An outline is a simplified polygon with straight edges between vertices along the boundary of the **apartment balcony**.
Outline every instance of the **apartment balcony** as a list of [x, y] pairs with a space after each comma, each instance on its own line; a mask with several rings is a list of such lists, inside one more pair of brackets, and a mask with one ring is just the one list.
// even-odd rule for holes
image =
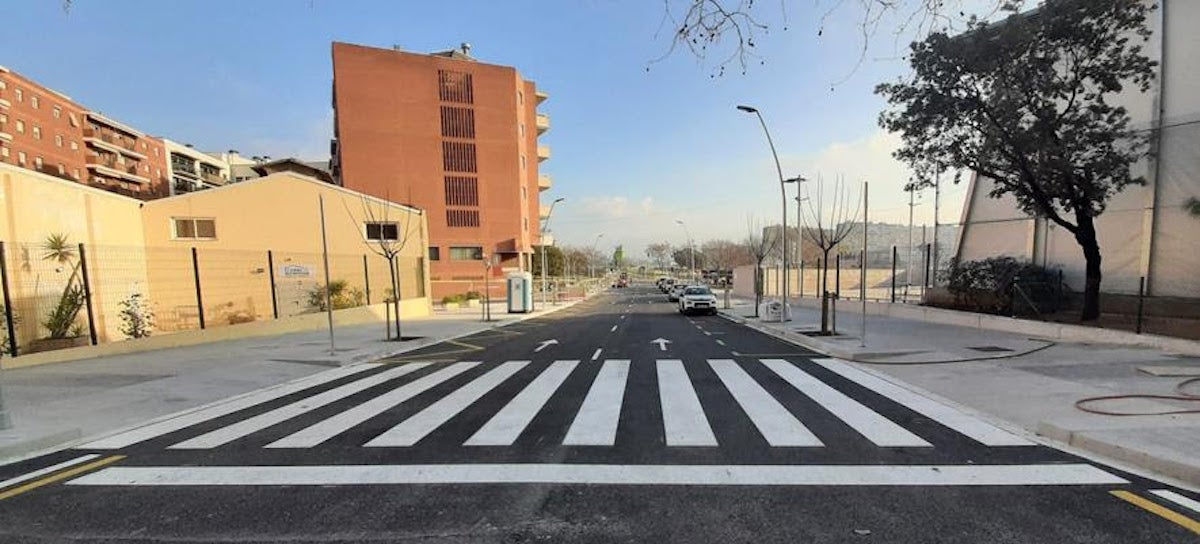
[[84, 130], [84, 139], [85, 143], [90, 144], [98, 148], [114, 153], [119, 153], [140, 160], [146, 160], [147, 156], [138, 152], [134, 149], [136, 142], [105, 132], [89, 128]]
[[542, 204], [539, 208], [539, 218], [543, 220], [549, 217], [551, 208], [552, 207], [548, 205]]
[[202, 172], [200, 178], [205, 182], [212, 185], [224, 185], [227, 181], [219, 175], [207, 172]]
[[8, 98], [8, 90], [0, 90], [0, 109], [7, 109], [11, 108], [11, 103]]
[[552, 188], [553, 182], [551, 177], [547, 174], [541, 174], [538, 178], [538, 184], [539, 192], [548, 190]]
[[9, 141], [10, 143], [13, 139], [13, 136], [7, 130], [7, 123], [0, 123], [0, 140]]
[[550, 119], [548, 115], [540, 113], [536, 115], [536, 127], [539, 135], [545, 132], [550, 129]]
[[535, 92], [536, 104], [540, 104], [549, 98], [549, 94], [543, 90], [537, 90]]
[[173, 188], [174, 194], [180, 194], [198, 191], [205, 188], [201, 185], [196, 184], [189, 180], [183, 179], [175, 179], [173, 183]]
[[549, 146], [539, 145], [537, 148], [537, 154], [539, 162], [544, 161], [550, 158], [551, 154]]
[[127, 180], [145, 184], [149, 184], [151, 180], [148, 178], [138, 174], [138, 165], [129, 165], [121, 169], [120, 177]]

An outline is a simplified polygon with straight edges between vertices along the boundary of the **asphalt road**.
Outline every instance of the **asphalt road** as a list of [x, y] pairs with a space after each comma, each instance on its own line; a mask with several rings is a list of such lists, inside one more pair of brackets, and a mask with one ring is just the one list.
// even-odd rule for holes
[[683, 317], [652, 287], [640, 286], [608, 293], [554, 314], [433, 346], [373, 365], [340, 369], [94, 440], [75, 448], [0, 468], [0, 543], [21, 542], [855, 542], [1167, 543], [1200, 541], [1186, 523], [1200, 516], [1179, 503], [1197, 496], [1056, 450], [860, 371], [716, 317]]

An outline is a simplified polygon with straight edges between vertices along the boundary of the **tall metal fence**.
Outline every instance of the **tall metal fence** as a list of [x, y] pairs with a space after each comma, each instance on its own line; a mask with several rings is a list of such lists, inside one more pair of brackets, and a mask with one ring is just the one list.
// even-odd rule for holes
[[[52, 249], [45, 244], [17, 244], [0, 242], [0, 286], [3, 290], [0, 330], [4, 355], [13, 356], [150, 335], [211, 328], [290, 317], [325, 310], [325, 274], [322, 254], [284, 251], [206, 249], [202, 247], [150, 247], [61, 244]], [[373, 253], [357, 254], [331, 253], [328, 260], [332, 308], [341, 309], [388, 301], [394, 296], [388, 259]], [[397, 256], [394, 262], [401, 300], [426, 296], [422, 257]]]

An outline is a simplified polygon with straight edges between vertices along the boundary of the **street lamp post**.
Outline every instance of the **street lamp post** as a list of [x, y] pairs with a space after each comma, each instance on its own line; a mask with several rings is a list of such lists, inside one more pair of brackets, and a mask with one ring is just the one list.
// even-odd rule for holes
[[695, 281], [695, 254], [694, 241], [690, 234], [690, 231], [682, 220], [676, 220], [676, 223], [683, 227], [688, 241], [690, 256], [690, 277], [693, 283]]
[[541, 261], [542, 305], [544, 309], [547, 305], [546, 299], [547, 287], [547, 279], [546, 246], [544, 237], [549, 231], [549, 225], [553, 210], [556, 204], [566, 199], [561, 197], [553, 201], [548, 212], [543, 225], [542, 232]]
[[589, 279], [594, 278], [594, 257], [598, 243], [605, 234], [601, 233], [596, 236], [596, 237], [591, 248], [591, 250], [588, 255]]
[[797, 205], [797, 220], [799, 224], [798, 229], [797, 251], [798, 255], [797, 261], [798, 277], [798, 295], [801, 300], [804, 292], [803, 261], [803, 245], [805, 224], [802, 209], [802, 203], [808, 200], [808, 197], [802, 197], [802, 183], [808, 180], [799, 176], [796, 178], [798, 190], [795, 198]]
[[781, 191], [782, 230], [781, 234], [782, 242], [782, 267], [783, 273], [780, 278], [782, 303], [779, 322], [784, 323], [787, 319], [788, 283], [787, 278], [788, 265], [787, 256], [788, 252], [787, 241], [787, 204], [786, 185], [787, 181], [783, 177], [777, 153], [765, 121], [757, 108], [738, 104], [737, 109], [744, 112], [755, 114], [760, 122], [765, 134], [776, 165]]

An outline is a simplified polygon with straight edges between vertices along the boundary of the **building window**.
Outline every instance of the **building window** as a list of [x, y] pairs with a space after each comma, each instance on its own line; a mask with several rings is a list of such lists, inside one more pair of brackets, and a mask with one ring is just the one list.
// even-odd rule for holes
[[15, 90], [15, 95], [17, 99], [18, 102], [23, 102], [23, 98], [24, 94], [22, 89], [18, 88], [16, 89]]
[[451, 209], [446, 211], [447, 222], [447, 226], [452, 227], [476, 227], [480, 226], [480, 215], [478, 210], [471, 210]]
[[36, 96], [32, 96], [31, 99], [31, 107], [34, 109], [40, 109], [40, 102], [38, 97]]
[[27, 156], [25, 152], [19, 150], [18, 155], [18, 165], [24, 166], [25, 165], [27, 160]]
[[522, 203], [526, 202], [528, 198], [527, 193], [527, 187], [523, 185], [521, 187], [521, 199]]
[[8, 147], [0, 147], [0, 157], [1, 157], [6, 159], [10, 157], [10, 152]]
[[524, 154], [520, 155], [520, 166], [522, 171], [525, 171], [527, 167], [527, 161], [526, 157]]
[[35, 125], [32, 128], [32, 134], [34, 139], [36, 140], [40, 140], [41, 138], [41, 130], [39, 126]]
[[518, 105], [519, 105], [523, 106], [524, 102], [524, 96], [522, 91], [518, 90], [517, 96], [518, 98]]
[[56, 134], [55, 137], [55, 145], [60, 148], [64, 146], [63, 145], [64, 140], [62, 135], [60, 134]]
[[72, 172], [72, 177], [77, 180], [81, 179], [80, 178], [80, 172], [78, 168], [74, 168]]
[[68, 114], [69, 122], [70, 126], [76, 128], [80, 125], [79, 124], [78, 119], [74, 113], [70, 113]]
[[147, 144], [144, 142], [142, 142], [141, 145], [142, 150], [146, 150], [147, 148]]
[[374, 241], [395, 240], [399, 240], [398, 231], [398, 224], [393, 222], [369, 222], [365, 224], [366, 239]]
[[446, 141], [442, 142], [443, 150], [443, 167], [446, 172], [464, 172], [473, 173], [477, 171], [476, 158], [476, 147], [474, 143]]
[[519, 137], [524, 138], [526, 134], [525, 125], [524, 123], [520, 123], [519, 128]]
[[215, 219], [207, 218], [173, 218], [174, 234], [174, 239], [216, 239], [215, 223]]
[[437, 246], [431, 246], [427, 249], [429, 249], [429, 261], [440, 261], [440, 248]]
[[450, 259], [458, 261], [465, 260], [483, 260], [483, 252], [482, 247], [477, 246], [457, 247], [452, 246], [450, 249]]
[[438, 70], [439, 90], [440, 101], [473, 104], [473, 86], [472, 75], [468, 73], [454, 71]]
[[528, 232], [528, 218], [523, 216], [522, 221], [523, 227], [523, 231]]
[[34, 168], [40, 171], [43, 168], [44, 162], [43, 158], [40, 156], [36, 156], [34, 160]]
[[58, 163], [58, 171], [59, 175], [65, 175], [66, 173], [66, 169], [65, 165], [60, 163], [59, 165]]
[[441, 133], [443, 137], [464, 138], [475, 138], [475, 127], [474, 110], [466, 107], [441, 106], [440, 110], [441, 114]]
[[479, 206], [478, 189], [478, 180], [474, 177], [446, 176], [444, 180], [445, 204], [455, 206]]
[[78, 145], [76, 141], [72, 140], [71, 142], [70, 140], [70, 149], [73, 151], [78, 151]]
[[18, 134], [24, 134], [25, 132], [25, 124], [23, 120], [18, 119], [16, 122], [16, 129]]
[[62, 111], [61, 107], [57, 106], [53, 106], [53, 117], [56, 119], [60, 119]]

